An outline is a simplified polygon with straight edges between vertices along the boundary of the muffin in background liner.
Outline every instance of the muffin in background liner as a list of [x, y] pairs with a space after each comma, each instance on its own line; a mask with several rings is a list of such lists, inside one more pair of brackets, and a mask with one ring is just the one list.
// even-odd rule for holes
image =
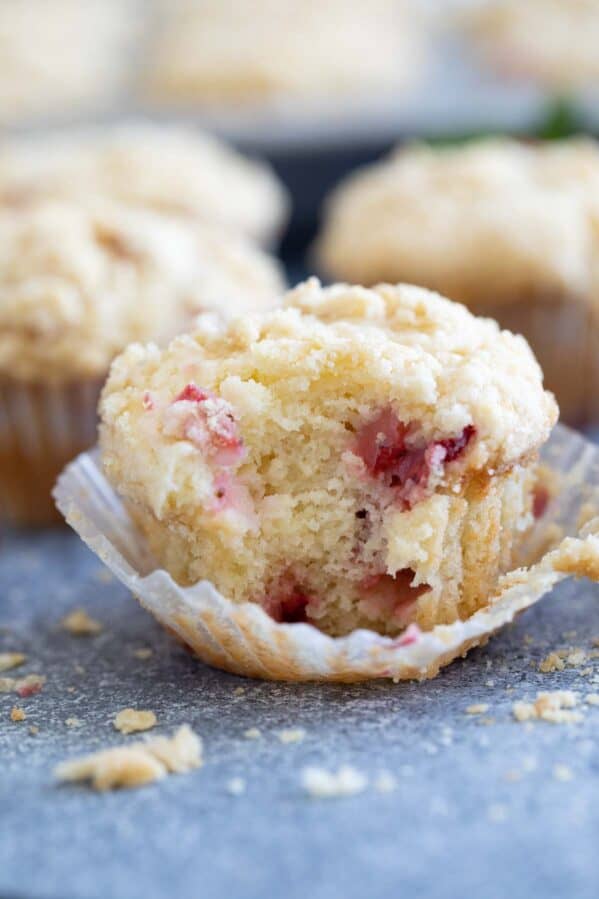
[[206, 663], [239, 675], [285, 681], [329, 681], [354, 682], [378, 678], [423, 679], [435, 676], [442, 667], [475, 646], [483, 644], [496, 631], [570, 575], [585, 576], [599, 582], [599, 449], [568, 429], [558, 425], [541, 453], [543, 482], [551, 498], [545, 514], [539, 518], [521, 547], [521, 567], [501, 577], [488, 606], [462, 621], [423, 632], [413, 625], [395, 639], [360, 629], [347, 636], [332, 638], [308, 624], [279, 624], [254, 603], [235, 604], [220, 594], [209, 581], [201, 581], [191, 587], [180, 587], [164, 569], [157, 569], [144, 539], [137, 529], [119, 497], [103, 476], [98, 451], [82, 454], [61, 474], [54, 491], [57, 505], [71, 527], [165, 628], [173, 632]]
[[61, 521], [61, 517], [52, 500], [51, 492], [57, 477], [66, 464], [77, 455], [94, 444], [97, 436], [97, 404], [105, 378], [88, 378], [53, 384], [40, 381], [25, 381], [2, 376], [0, 380], [0, 519], [12, 525], [41, 526]]

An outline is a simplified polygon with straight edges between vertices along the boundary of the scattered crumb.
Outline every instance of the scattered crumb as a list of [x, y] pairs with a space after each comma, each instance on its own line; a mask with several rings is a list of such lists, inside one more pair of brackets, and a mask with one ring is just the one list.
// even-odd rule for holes
[[119, 746], [61, 763], [55, 770], [55, 776], [63, 782], [90, 781], [93, 788], [100, 791], [122, 787], [127, 788], [139, 786], [161, 779], [169, 773], [185, 773], [202, 765], [202, 741], [187, 725], [183, 725], [171, 738], [157, 737], [145, 742], [133, 743], [127, 746]]
[[378, 775], [374, 782], [374, 787], [376, 791], [383, 794], [387, 794], [393, 792], [397, 789], [397, 780], [389, 771], [381, 771]]
[[539, 663], [538, 668], [541, 673], [548, 673], [556, 671], [560, 671], [565, 668], [565, 664], [562, 658], [555, 652], [551, 652]]
[[114, 727], [123, 734], [129, 734], [137, 732], [149, 730], [155, 726], [157, 722], [156, 716], [154, 712], [150, 710], [136, 710], [129, 707], [118, 712], [113, 721]]
[[20, 722], [26, 720], [26, 714], [24, 710], [20, 707], [14, 706], [11, 711], [10, 717], [13, 722]]
[[83, 723], [80, 718], [75, 717], [70, 717], [65, 720], [66, 726], [72, 728], [76, 728], [81, 727]]
[[599, 693], [590, 693], [585, 696], [584, 700], [586, 704], [594, 706], [599, 706]]
[[469, 715], [474, 715], [483, 714], [488, 711], [489, 707], [488, 703], [479, 703], [468, 706], [465, 711]]
[[597, 637], [592, 638], [591, 643], [593, 646], [598, 647], [599, 647], [599, 636]]
[[16, 692], [22, 699], [33, 695], [41, 690], [46, 680], [45, 676], [34, 674], [30, 674], [21, 678], [5, 677], [0, 677], [0, 693]]
[[495, 686], [495, 681], [492, 679], [488, 679], [485, 683], [485, 685], [490, 688], [496, 687]]
[[262, 735], [260, 730], [256, 727], [252, 727], [244, 731], [243, 736], [247, 739], [259, 739]]
[[227, 786], [227, 792], [234, 796], [239, 796], [245, 793], [246, 789], [246, 784], [244, 779], [240, 777], [235, 777], [228, 781]]
[[321, 768], [313, 767], [304, 768], [302, 772], [302, 784], [305, 791], [313, 798], [331, 798], [352, 796], [364, 791], [368, 782], [366, 776], [354, 768], [346, 765], [341, 767], [335, 774]]
[[61, 621], [61, 627], [74, 636], [91, 636], [96, 635], [103, 631], [103, 625], [98, 621], [90, 617], [85, 610], [80, 608], [72, 611]]
[[488, 818], [491, 822], [498, 823], [505, 821], [508, 816], [508, 810], [506, 806], [501, 804], [496, 803], [490, 805], [487, 810], [487, 814]]
[[142, 647], [134, 650], [133, 653], [134, 657], [140, 660], [146, 660], [150, 658], [153, 654], [153, 650], [149, 648]]
[[234, 695], [240, 696], [245, 694], [247, 688], [239, 686], [234, 689]]
[[4, 652], [0, 654], [0, 671], [6, 671], [21, 665], [26, 661], [26, 655], [18, 652]]
[[556, 764], [553, 768], [553, 776], [555, 780], [562, 781], [569, 781], [573, 779], [573, 773], [571, 769], [567, 766], [563, 764]]
[[490, 726], [494, 724], [496, 719], [490, 716], [484, 716], [477, 719], [477, 723], [481, 726]]
[[86, 671], [84, 667], [77, 663], [74, 667], [75, 673], [82, 675], [86, 673]]
[[513, 714], [517, 721], [523, 722], [535, 719], [540, 719], [550, 723], [560, 724], [565, 723], [575, 723], [582, 720], [582, 713], [573, 710], [578, 704], [578, 695], [572, 691], [538, 692], [536, 699], [533, 703], [521, 701], [515, 702], [512, 707]]
[[112, 582], [115, 579], [112, 573], [108, 568], [103, 567], [96, 570], [93, 575], [94, 579], [99, 582], [107, 584]]
[[75, 686], [68, 686], [65, 691], [71, 694], [77, 692], [77, 690]]
[[570, 667], [578, 667], [587, 661], [587, 655], [583, 648], [578, 647], [568, 652], [565, 656], [565, 662]]
[[522, 780], [522, 772], [516, 769], [507, 770], [504, 776], [504, 779], [509, 782], [517, 782]]
[[36, 736], [39, 732], [39, 727], [36, 725], [31, 725], [29, 728], [29, 734], [33, 736]]
[[286, 729], [282, 730], [277, 733], [278, 738], [281, 743], [286, 744], [301, 742], [306, 737], [306, 731], [301, 728], [296, 728], [294, 729]]

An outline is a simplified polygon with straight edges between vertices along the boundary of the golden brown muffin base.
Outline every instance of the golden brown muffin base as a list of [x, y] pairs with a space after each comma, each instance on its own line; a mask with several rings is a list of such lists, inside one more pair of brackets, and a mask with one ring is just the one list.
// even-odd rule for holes
[[529, 342], [543, 371], [545, 387], [554, 393], [559, 404], [561, 421], [573, 426], [580, 426], [599, 420], [599, 312], [594, 311], [590, 303], [581, 298], [565, 295], [561, 297], [524, 297], [515, 301], [492, 304], [472, 302], [466, 304], [475, 314], [496, 319], [501, 326], [515, 333], [521, 333]]
[[0, 376], [0, 520], [18, 526], [42, 526], [63, 521], [51, 498], [51, 491], [58, 476], [64, 467], [72, 458], [92, 445], [96, 438], [96, 407], [104, 378], [96, 378], [56, 385], [22, 381]]

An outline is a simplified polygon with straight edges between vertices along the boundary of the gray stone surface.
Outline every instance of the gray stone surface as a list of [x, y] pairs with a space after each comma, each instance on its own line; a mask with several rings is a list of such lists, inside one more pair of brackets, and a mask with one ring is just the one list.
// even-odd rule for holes
[[[280, 685], [247, 681], [209, 669], [191, 657], [144, 613], [117, 582], [107, 582], [99, 562], [70, 533], [59, 531], [37, 536], [4, 535], [0, 548], [0, 643], [0, 650], [23, 650], [29, 657], [21, 672], [37, 671], [48, 676], [42, 693], [18, 702], [27, 712], [27, 721], [13, 724], [8, 715], [17, 697], [0, 694], [0, 896], [33, 899], [160, 899], [164, 897], [313, 897], [459, 897], [596, 897], [599, 890], [599, 707], [587, 707], [583, 723], [567, 726], [515, 723], [510, 704], [544, 689], [570, 688], [599, 693], [599, 660], [559, 673], [540, 675], [535, 665], [551, 649], [572, 645], [590, 648], [599, 631], [599, 589], [569, 582], [490, 643], [428, 683], [395, 685], [383, 682], [354, 686]], [[163, 734], [188, 721], [204, 738], [206, 763], [202, 769], [139, 790], [99, 795], [81, 787], [58, 786], [51, 777], [54, 763], [81, 752], [125, 740], [110, 725], [115, 711], [126, 706], [154, 709]], [[335, 768], [347, 762], [374, 778], [383, 769], [397, 776], [397, 791], [384, 796], [371, 789], [351, 799], [312, 800], [303, 793], [300, 774], [306, 763]], [[98, 637], [76, 639], [59, 628], [60, 618], [74, 606], [83, 606], [106, 627]], [[281, 745], [276, 730], [300, 725], [308, 732], [303, 743]], [[464, 713], [468, 705], [488, 702], [491, 724]], [[233, 775], [247, 780], [246, 795], [231, 797], [225, 786]], [[573, 775], [567, 782], [555, 778], [555, 765], [566, 765]], [[143, 662], [132, 654], [138, 647], [152, 647], [153, 657]], [[256, 726], [263, 732], [260, 740], [243, 739], [244, 729]], [[64, 723], [69, 716], [82, 719], [76, 730]], [[39, 735], [30, 736], [29, 725], [39, 725]]]

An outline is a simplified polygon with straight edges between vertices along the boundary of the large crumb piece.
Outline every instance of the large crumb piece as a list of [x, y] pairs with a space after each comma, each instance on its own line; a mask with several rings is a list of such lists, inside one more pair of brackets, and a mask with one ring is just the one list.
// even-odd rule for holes
[[129, 788], [143, 785], [163, 778], [169, 773], [185, 773], [202, 765], [202, 740], [187, 725], [182, 725], [172, 738], [160, 737], [126, 746], [115, 747], [62, 763], [55, 768], [55, 777], [64, 782], [89, 781], [95, 790], [102, 791], [118, 788]]
[[24, 710], [20, 707], [14, 706], [11, 711], [10, 717], [13, 722], [21, 722], [26, 720], [26, 714]]
[[99, 634], [103, 629], [103, 625], [98, 621], [90, 617], [86, 611], [82, 609], [75, 609], [66, 616], [61, 622], [61, 627], [74, 636], [91, 636]]
[[157, 722], [156, 716], [154, 712], [150, 710], [137, 710], [130, 708], [126, 708], [117, 713], [113, 722], [115, 728], [124, 734], [129, 734], [137, 732], [149, 730], [155, 726]]
[[306, 737], [306, 731], [301, 728], [296, 728], [292, 729], [284, 729], [278, 732], [277, 736], [281, 743], [286, 744], [300, 742]]
[[0, 677], [0, 693], [7, 693], [14, 692], [23, 698], [33, 695], [41, 690], [46, 680], [45, 676], [37, 674], [30, 674], [21, 678], [5, 677]]
[[244, 731], [243, 735], [245, 739], [259, 739], [261, 736], [261, 732], [257, 727], [252, 727]]
[[341, 767], [337, 772], [329, 772], [324, 769], [315, 767], [306, 767], [302, 773], [302, 784], [306, 792], [314, 798], [331, 798], [352, 796], [362, 792], [366, 789], [368, 781], [365, 775], [354, 768], [346, 765]]
[[541, 673], [550, 673], [556, 671], [562, 671], [565, 667], [565, 663], [558, 653], [554, 652], [551, 652], [540, 662], [538, 668]]
[[488, 703], [479, 703], [471, 705], [466, 708], [466, 714], [470, 715], [474, 715], [483, 714], [488, 711], [489, 707]]
[[513, 714], [517, 721], [522, 722], [537, 719], [556, 724], [569, 723], [575, 723], [582, 720], [582, 713], [573, 710], [578, 704], [578, 695], [572, 691], [552, 691], [538, 693], [535, 701], [531, 703], [522, 701], [515, 702], [512, 707]]
[[5, 671], [22, 665], [26, 660], [25, 654], [17, 652], [5, 652], [0, 654], [0, 671]]

